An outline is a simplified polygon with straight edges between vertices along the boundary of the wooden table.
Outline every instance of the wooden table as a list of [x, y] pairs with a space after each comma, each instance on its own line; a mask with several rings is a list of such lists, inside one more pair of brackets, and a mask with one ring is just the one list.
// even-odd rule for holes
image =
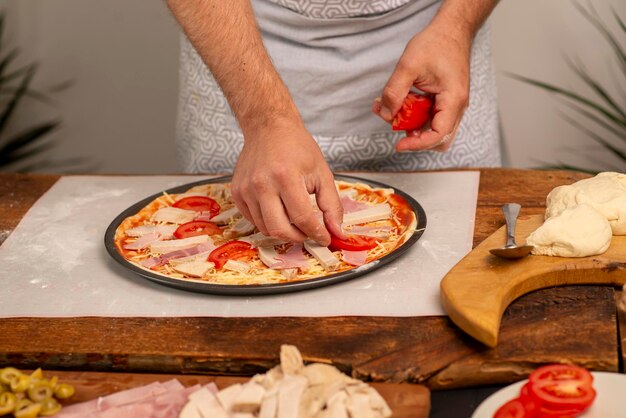
[[[384, 382], [422, 382], [431, 388], [438, 389], [517, 381], [539, 364], [553, 362], [575, 363], [594, 370], [618, 371], [620, 354], [616, 305], [620, 293], [611, 287], [577, 286], [547, 289], [524, 296], [513, 303], [504, 315], [499, 346], [491, 350], [468, 337], [445, 317], [386, 318], [382, 317], [278, 318], [23, 318], [1, 319], [0, 366], [11, 365], [24, 368], [42, 367], [52, 369], [103, 371], [173, 373], [214, 373], [224, 375], [251, 375], [276, 365], [280, 344], [287, 343], [298, 345], [306, 360], [328, 362], [359, 378]], [[508, 200], [522, 204], [522, 214], [543, 213], [547, 193], [555, 186], [574, 182], [587, 176], [581, 173], [503, 169], [483, 169], [481, 174], [474, 238], [475, 245], [504, 224], [499, 207]], [[8, 236], [34, 202], [58, 180], [59, 176], [0, 174], [0, 244]]]

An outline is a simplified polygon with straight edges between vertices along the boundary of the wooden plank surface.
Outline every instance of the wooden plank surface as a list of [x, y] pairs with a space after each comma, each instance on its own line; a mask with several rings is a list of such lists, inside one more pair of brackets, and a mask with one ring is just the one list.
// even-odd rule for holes
[[626, 304], [626, 291], [622, 290], [616, 292], [616, 297], [618, 328], [618, 337], [621, 360], [622, 372], [626, 372]]
[[[505, 313], [501, 329], [501, 344], [495, 349], [488, 349], [463, 333], [445, 317], [393, 318], [371, 317], [310, 318], [18, 318], [0, 320], [1, 329], [11, 330], [8, 338], [0, 339], [0, 366], [11, 364], [23, 368], [41, 366], [54, 369], [183, 373], [210, 373], [248, 375], [263, 371], [276, 363], [279, 344], [288, 343], [299, 346], [306, 360], [331, 362], [344, 371], [364, 379], [395, 382], [425, 382], [434, 387], [458, 387], [486, 383], [507, 382], [524, 376], [529, 367], [543, 362], [562, 361], [587, 365], [597, 370], [617, 370], [618, 363], [614, 289], [595, 286], [547, 289], [525, 296], [514, 302]], [[542, 214], [546, 195], [554, 186], [571, 183], [586, 176], [568, 172], [488, 169], [482, 170], [477, 211], [474, 242], [479, 243], [503, 224], [500, 205], [513, 200], [523, 205], [522, 214]], [[0, 199], [0, 213], [8, 215], [0, 218], [0, 230], [8, 235], [35, 200], [57, 180], [54, 176], [4, 175], [0, 176], [0, 196], [11, 193], [10, 199]], [[575, 319], [584, 322], [591, 333], [581, 335]]]
[[[65, 405], [69, 405], [87, 401], [116, 392], [141, 386], [154, 382], [163, 382], [173, 379], [177, 379], [186, 387], [213, 382], [217, 385], [219, 389], [223, 389], [233, 384], [246, 382], [248, 378], [199, 375], [142, 374], [130, 373], [69, 372], [44, 371], [46, 377], [59, 376], [60, 382], [71, 384], [75, 387], [76, 391], [74, 395]], [[393, 413], [393, 418], [427, 418], [430, 410], [430, 393], [426, 386], [411, 384], [374, 383], [372, 385], [387, 402]]]
[[[447, 313], [454, 323], [483, 343], [493, 347], [497, 344], [502, 314], [511, 301], [531, 291], [561, 285], [590, 284], [621, 286], [626, 283], [626, 236], [613, 236], [608, 250], [602, 254], [588, 257], [557, 257], [530, 255], [524, 258], [512, 260], [499, 258], [490, 253], [491, 249], [502, 247], [506, 239], [506, 227], [501, 227], [498, 231], [483, 241], [449, 271], [442, 280], [440, 292], [442, 303]], [[516, 242], [520, 244], [525, 243], [528, 236], [544, 223], [544, 215], [524, 215], [517, 220], [516, 233]]]
[[542, 364], [557, 363], [577, 364], [591, 370], [619, 371], [619, 361], [614, 338], [616, 325], [615, 307], [611, 300], [616, 296], [612, 286], [569, 286], [545, 289], [527, 294], [510, 305], [503, 315], [500, 331], [500, 342], [496, 348], [478, 350], [454, 362], [431, 377], [425, 384], [434, 389], [445, 389], [479, 385], [511, 383], [526, 377], [534, 369]]

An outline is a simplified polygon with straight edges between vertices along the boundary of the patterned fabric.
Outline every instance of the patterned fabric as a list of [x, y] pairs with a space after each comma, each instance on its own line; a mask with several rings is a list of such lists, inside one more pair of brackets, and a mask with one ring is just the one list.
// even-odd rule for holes
[[308, 17], [322, 19], [329, 19], [353, 17], [364, 17], [384, 13], [393, 10], [410, 2], [412, 0], [312, 0], [269, 0], [281, 6]]
[[[470, 105], [464, 115], [452, 148], [447, 152], [419, 152], [397, 153], [394, 148], [396, 142], [402, 137], [402, 133], [392, 132], [384, 123], [384, 131], [372, 130], [341, 135], [312, 132], [332, 170], [394, 171], [405, 170], [418, 170], [459, 167], [482, 167], [497, 166], [501, 165], [497, 114], [495, 77], [492, 65], [489, 28], [487, 24], [478, 33], [472, 50], [471, 67]], [[180, 93], [177, 127], [177, 148], [179, 165], [185, 172], [229, 172], [233, 170], [243, 145], [243, 136], [225, 98], [218, 85], [188, 40], [182, 36], [181, 46]], [[332, 5], [340, 1], [292, 0], [268, 0], [272, 3], [282, 2], [303, 7], [319, 4]], [[350, 5], [404, 3], [404, 0], [374, 1], [344, 0], [344, 13], [351, 13]], [[295, 87], [285, 80], [292, 91], [296, 88], [302, 88], [294, 78]], [[383, 87], [385, 81], [380, 79], [377, 84]], [[306, 108], [301, 110], [306, 119]], [[377, 118], [369, 113], [367, 118]], [[398, 58], [394, 55], [390, 62]]]

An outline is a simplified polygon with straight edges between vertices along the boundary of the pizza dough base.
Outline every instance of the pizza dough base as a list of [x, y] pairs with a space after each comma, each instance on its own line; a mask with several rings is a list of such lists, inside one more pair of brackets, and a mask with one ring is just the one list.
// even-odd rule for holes
[[626, 235], [626, 174], [611, 172], [603, 172], [592, 178], [579, 181], [571, 185], [557, 187], [550, 192], [547, 198], [546, 220], [558, 215], [566, 209], [574, 207], [580, 204], [587, 204], [603, 215], [610, 223], [613, 235]]
[[587, 204], [582, 204], [563, 210], [560, 214], [548, 218], [545, 223], [530, 235], [527, 239], [527, 244], [534, 246], [531, 254], [566, 257], [582, 257], [596, 255], [603, 253], [609, 248], [612, 236], [611, 226], [605, 216]]

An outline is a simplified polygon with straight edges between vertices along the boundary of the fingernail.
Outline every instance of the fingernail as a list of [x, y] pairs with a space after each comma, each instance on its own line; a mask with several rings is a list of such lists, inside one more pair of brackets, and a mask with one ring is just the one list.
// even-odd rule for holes
[[321, 246], [328, 247], [330, 244], [330, 238], [321, 238], [315, 241]]

